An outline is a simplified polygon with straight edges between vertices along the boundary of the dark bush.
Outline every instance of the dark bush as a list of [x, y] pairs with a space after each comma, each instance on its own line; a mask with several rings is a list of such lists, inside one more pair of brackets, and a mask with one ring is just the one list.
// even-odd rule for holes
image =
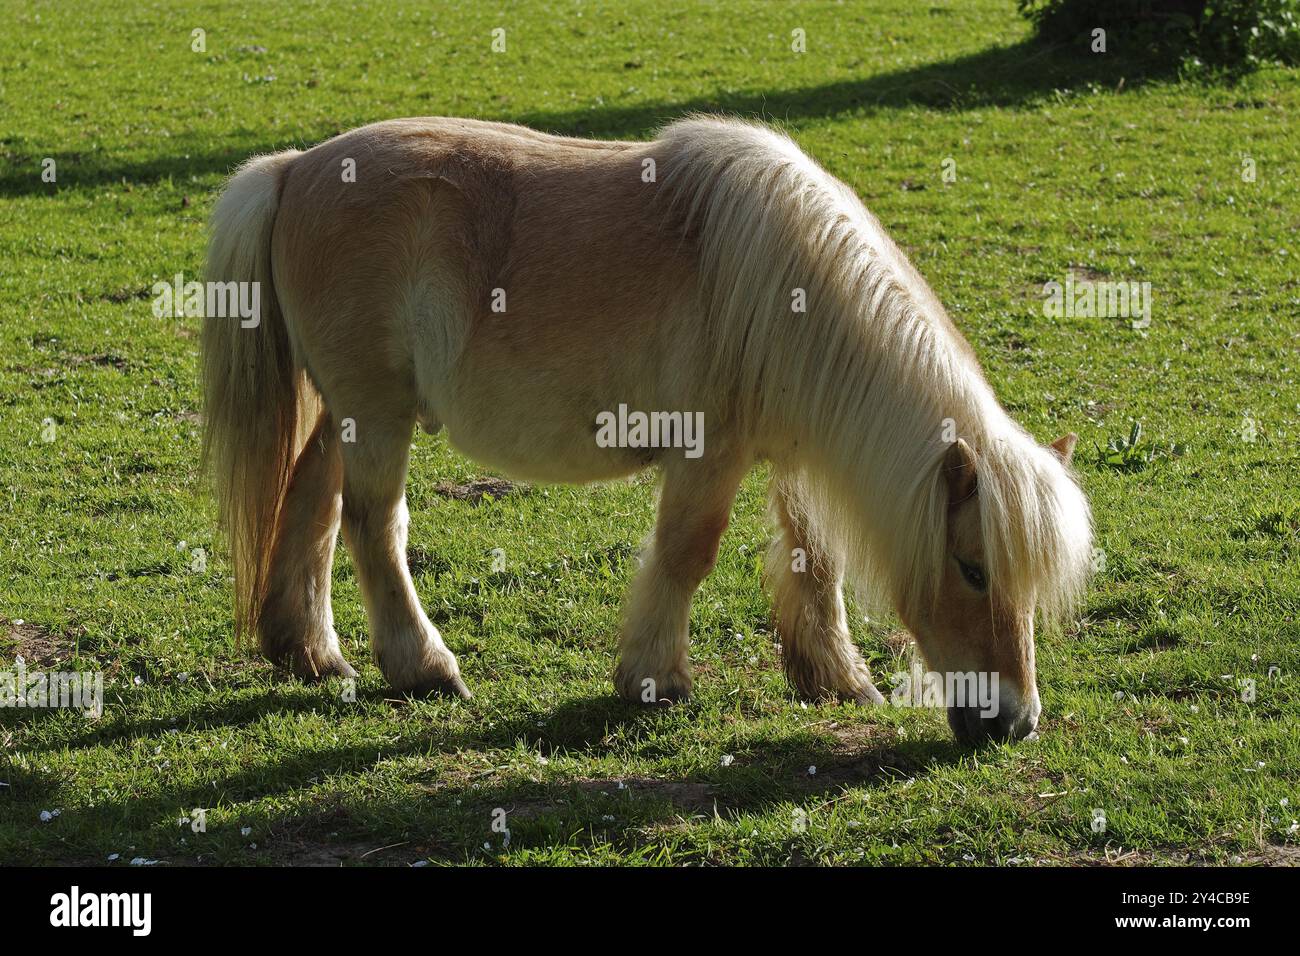
[[1107, 50], [1233, 70], [1252, 69], [1266, 62], [1300, 63], [1300, 0], [1018, 0], [1019, 11], [1034, 23], [1039, 37], [1050, 42], [1088, 42], [1097, 27], [1106, 30]]

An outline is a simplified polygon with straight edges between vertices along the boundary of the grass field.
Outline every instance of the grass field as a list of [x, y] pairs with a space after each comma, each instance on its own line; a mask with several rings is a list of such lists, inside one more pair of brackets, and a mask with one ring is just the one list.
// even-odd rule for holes
[[[1300, 168], [1300, 72], [1268, 69], [1231, 88], [1144, 74], [1114, 36], [1105, 56], [1034, 49], [1011, 0], [846, 2], [250, 3], [0, 2], [0, 77], [0, 666], [105, 672], [104, 714], [0, 709], [0, 862], [304, 863], [682, 864], [1295, 862], [1300, 856], [1300, 387]], [[785, 685], [758, 567], [766, 538], [763, 474], [751, 475], [692, 617], [697, 696], [686, 705], [644, 712], [616, 701], [610, 683], [619, 600], [653, 513], [653, 480], [587, 488], [516, 488], [476, 504], [447, 489], [485, 475], [438, 438], [417, 437], [410, 488], [412, 564], [419, 592], [476, 694], [472, 702], [391, 699], [369, 655], [362, 601], [346, 554], [335, 569], [335, 614], [346, 652], [363, 673], [353, 702], [340, 684], [304, 687], [232, 645], [228, 561], [198, 475], [197, 318], [157, 319], [151, 312], [153, 282], [201, 275], [206, 219], [224, 176], [247, 154], [310, 144], [377, 118], [441, 114], [503, 119], [572, 135], [649, 138], [657, 125], [697, 108], [776, 120], [871, 207], [910, 253], [973, 344], [1005, 405], [1043, 441], [1072, 429], [1105, 560], [1077, 626], [1039, 638], [1040, 738], [974, 753], [953, 743], [941, 711], [800, 705]], [[1042, 284], [1077, 274], [1152, 283], [1152, 324], [1136, 331], [1127, 319], [1044, 316]], [[855, 634], [883, 689], [909, 659], [892, 621], [856, 619]], [[1130, 456], [1102, 453], [1137, 420], [1145, 430]], [[806, 30], [807, 53], [791, 52], [793, 29]], [[491, 50], [493, 28], [506, 28], [506, 52]], [[510, 840], [491, 826], [504, 809]], [[187, 825], [201, 807], [207, 832]]]

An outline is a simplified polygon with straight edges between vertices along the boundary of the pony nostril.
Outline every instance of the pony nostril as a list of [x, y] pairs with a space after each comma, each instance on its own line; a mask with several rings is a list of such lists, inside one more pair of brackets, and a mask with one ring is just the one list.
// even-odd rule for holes
[[978, 706], [950, 705], [947, 711], [948, 721], [951, 729], [958, 740], [969, 745], [976, 746], [986, 743], [995, 736], [1001, 736], [996, 729], [997, 717], [983, 717]]
[[1004, 736], [1010, 740], [1020, 740], [1027, 736], [1032, 730], [1032, 726], [1027, 720], [1020, 717], [1012, 717], [1004, 722]]
[[1037, 725], [1036, 715], [1030, 712], [1000, 713], [996, 715], [985, 716], [980, 707], [950, 705], [947, 710], [948, 723], [957, 740], [972, 746], [978, 746], [993, 741], [1019, 740], [1029, 735]]
[[1015, 722], [1012, 732], [1015, 740], [1023, 739], [1033, 733], [1036, 729], [1040, 712], [1036, 707], [1022, 713]]
[[1021, 740], [1027, 737], [1035, 730], [1037, 722], [1037, 713], [1027, 709], [1016, 713], [1008, 714], [1000, 721], [1003, 725], [1003, 738], [1011, 740]]

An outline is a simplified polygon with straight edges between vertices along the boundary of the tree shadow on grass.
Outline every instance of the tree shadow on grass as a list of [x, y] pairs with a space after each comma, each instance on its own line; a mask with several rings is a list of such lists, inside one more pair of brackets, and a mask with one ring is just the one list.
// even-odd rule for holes
[[1016, 44], [992, 47], [977, 53], [866, 77], [782, 90], [738, 91], [672, 102], [581, 109], [558, 112], [536, 111], [519, 114], [512, 121], [560, 134], [603, 137], [646, 136], [660, 126], [690, 112], [722, 113], [773, 120], [794, 126], [845, 115], [869, 115], [882, 110], [901, 110], [915, 107], [956, 112], [995, 107], [1010, 108], [1025, 106], [1060, 91], [1097, 87], [1118, 91], [1131, 90], [1152, 81], [1172, 78], [1175, 70], [1167, 64], [1151, 63], [1117, 54], [1097, 55], [1026, 39]]
[[[540, 130], [579, 136], [646, 138], [665, 123], [692, 112], [719, 113], [772, 120], [794, 125], [846, 115], [917, 107], [949, 111], [1023, 106], [1059, 90], [1099, 87], [1130, 90], [1150, 81], [1171, 78], [1173, 66], [1126, 56], [1120, 51], [1092, 55], [1085, 47], [1050, 46], [1028, 40], [950, 59], [869, 76], [783, 90], [730, 91], [682, 100], [506, 114], [496, 112], [478, 118], [520, 123]], [[13, 162], [0, 176], [0, 197], [39, 194], [70, 188], [102, 186], [123, 181], [135, 185], [228, 173], [247, 157], [293, 145], [308, 146], [344, 131], [339, 128], [320, 128], [313, 142], [292, 144], [267, 140], [263, 134], [247, 130], [214, 148], [205, 140], [181, 137], [169, 139], [173, 152], [134, 162], [116, 162], [99, 150], [88, 163], [81, 152], [49, 150], [47, 145], [12, 143]], [[355, 118], [353, 126], [412, 112], [410, 103], [376, 106], [374, 114]], [[57, 185], [40, 181], [40, 158], [55, 158], [61, 177]]]
[[[59, 843], [78, 859], [97, 860], [106, 840], [131, 841], [144, 854], [193, 860], [205, 844], [175, 826], [194, 807], [227, 806], [272, 796], [272, 807], [244, 812], [227, 829], [251, 825], [262, 837], [262, 848], [278, 862], [316, 861], [336, 844], [341, 862], [370, 862], [357, 847], [411, 842], [417, 853], [453, 860], [467, 859], [490, 835], [489, 821], [495, 808], [505, 808], [517, 840], [543, 849], [584, 828], [589, 839], [631, 846], [646, 827], [671, 825], [685, 816], [757, 812], [776, 804], [827, 797], [833, 801], [846, 788], [879, 786], [961, 760], [968, 752], [950, 740], [900, 740], [892, 729], [871, 724], [871, 710], [862, 711], [862, 723], [849, 743], [811, 730], [738, 725], [732, 765], [686, 775], [571, 778], [552, 782], [531, 780], [531, 766], [515, 763], [481, 772], [472, 761], [452, 779], [430, 778], [419, 800], [383, 794], [390, 788], [345, 788], [340, 796], [307, 811], [294, 807], [294, 792], [319, 786], [326, 778], [361, 777], [404, 757], [472, 751], [515, 754], [521, 742], [538, 755], [564, 753], [599, 759], [615, 749], [606, 743], [611, 733], [624, 732], [620, 751], [642, 760], [668, 756], [681, 727], [660, 727], [663, 712], [629, 705], [607, 695], [574, 698], [541, 715], [524, 715], [464, 730], [422, 725], [412, 733], [355, 744], [305, 747], [213, 779], [151, 787], [146, 795], [115, 795], [83, 807], [67, 807], [61, 782], [46, 774], [26, 774], [14, 780], [13, 799], [62, 806]], [[282, 697], [269, 691], [257, 702], [227, 702], [228, 714], [203, 704], [176, 721], [183, 725], [198, 717], [207, 726], [245, 723], [250, 716], [285, 709]], [[243, 851], [232, 830], [223, 836], [227, 853]]]

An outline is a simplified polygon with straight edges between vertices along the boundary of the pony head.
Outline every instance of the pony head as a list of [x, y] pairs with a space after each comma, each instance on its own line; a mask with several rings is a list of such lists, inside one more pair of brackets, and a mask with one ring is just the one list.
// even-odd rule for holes
[[900, 616], [913, 635], [932, 673], [943, 676], [948, 720], [955, 737], [967, 743], [1023, 738], [1035, 730], [1041, 710], [1035, 671], [1034, 622], [1054, 623], [1070, 610], [1083, 588], [1091, 563], [1091, 525], [1088, 504], [1068, 468], [1077, 437], [1070, 433], [1044, 449], [1018, 429], [978, 448], [961, 438], [949, 445], [940, 462], [932, 488], [933, 529], [942, 529], [925, 548], [930, 574], [916, 576], [898, 602]]

